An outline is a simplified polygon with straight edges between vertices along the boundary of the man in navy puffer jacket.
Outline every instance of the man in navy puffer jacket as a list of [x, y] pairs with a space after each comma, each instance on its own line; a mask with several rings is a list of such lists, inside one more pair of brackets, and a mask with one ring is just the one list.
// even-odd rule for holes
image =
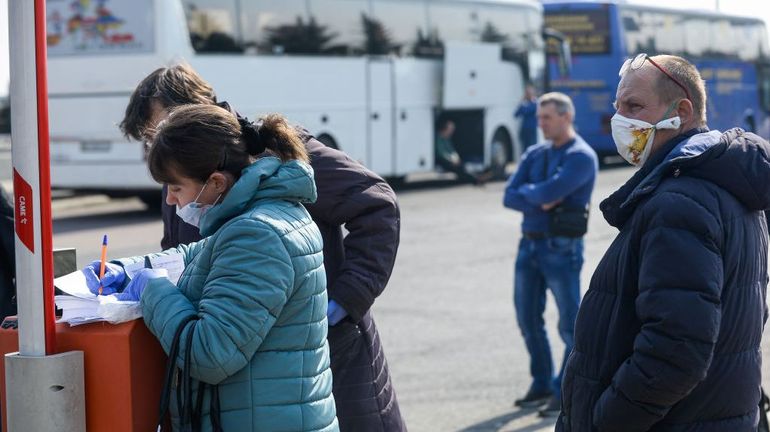
[[706, 129], [704, 84], [696, 68], [680, 57], [640, 55], [622, 68], [616, 106], [618, 113], [613, 120], [613, 135], [621, 155], [642, 167], [630, 180], [600, 205], [606, 221], [621, 230], [597, 267], [578, 314], [574, 349], [568, 360], [563, 383], [563, 408], [556, 431], [740, 432], [757, 430], [761, 377], [760, 341], [767, 314], [766, 302], [768, 230], [763, 211], [770, 208], [770, 145], [759, 137], [736, 128], [723, 133]]

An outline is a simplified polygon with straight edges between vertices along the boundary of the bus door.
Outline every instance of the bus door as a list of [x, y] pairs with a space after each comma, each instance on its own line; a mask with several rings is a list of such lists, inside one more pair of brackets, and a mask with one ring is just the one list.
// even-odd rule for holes
[[393, 116], [394, 102], [393, 75], [394, 71], [392, 60], [373, 58], [368, 62], [368, 98], [367, 103], [368, 113], [367, 127], [368, 133], [367, 166], [372, 170], [385, 176], [394, 175], [394, 150], [393, 146], [394, 138]]
[[420, 59], [407, 57], [395, 59], [395, 79], [394, 83], [395, 93], [394, 112], [396, 116], [395, 121], [395, 176], [402, 176], [406, 174], [431, 171], [434, 167], [434, 108], [439, 105], [440, 98], [438, 85], [442, 78], [442, 69], [439, 61]]
[[[450, 42], [445, 45], [444, 74], [442, 96], [442, 117], [453, 121], [457, 127], [452, 141], [457, 151], [466, 163], [483, 166], [490, 159], [485, 157], [487, 144], [492, 145], [491, 127], [501, 122], [508, 122], [513, 116], [512, 108], [521, 98], [524, 83], [521, 69], [515, 62], [504, 61], [502, 45], [494, 43]], [[492, 114], [495, 118], [486, 118]]]

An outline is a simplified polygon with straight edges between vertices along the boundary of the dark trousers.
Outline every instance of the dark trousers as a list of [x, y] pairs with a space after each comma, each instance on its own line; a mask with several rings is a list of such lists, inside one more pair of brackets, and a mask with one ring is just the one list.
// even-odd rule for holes
[[[574, 327], [580, 300], [580, 274], [583, 262], [583, 238], [548, 237], [541, 239], [533, 240], [525, 238], [521, 240], [515, 266], [514, 301], [517, 321], [530, 355], [530, 370], [533, 380], [532, 387], [537, 390], [552, 390], [557, 397], [560, 393], [562, 376], [565, 363], [574, 343]], [[553, 363], [543, 315], [546, 304], [546, 293], [549, 288], [556, 301], [559, 312], [558, 332], [565, 344], [565, 351], [560, 372], [554, 376]]]
[[449, 161], [444, 159], [437, 159], [436, 164], [441, 167], [444, 171], [451, 172], [457, 175], [459, 181], [466, 183], [474, 183], [477, 181], [476, 177], [471, 174], [467, 172], [462, 164], [456, 165]]

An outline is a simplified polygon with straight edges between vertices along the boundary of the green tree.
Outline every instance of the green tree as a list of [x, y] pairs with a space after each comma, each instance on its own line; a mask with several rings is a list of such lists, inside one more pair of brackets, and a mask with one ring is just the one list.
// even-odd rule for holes
[[380, 55], [385, 55], [399, 50], [399, 46], [394, 44], [390, 32], [380, 20], [368, 16], [362, 12], [361, 17], [363, 30], [365, 37], [365, 41], [364, 52], [369, 54]]
[[265, 39], [264, 44], [268, 50], [276, 53], [297, 54], [321, 54], [328, 51], [330, 42], [338, 35], [329, 31], [328, 26], [321, 25], [316, 22], [315, 18], [311, 17], [307, 22], [298, 16], [294, 24], [290, 24], [271, 27], [266, 29], [267, 35]]

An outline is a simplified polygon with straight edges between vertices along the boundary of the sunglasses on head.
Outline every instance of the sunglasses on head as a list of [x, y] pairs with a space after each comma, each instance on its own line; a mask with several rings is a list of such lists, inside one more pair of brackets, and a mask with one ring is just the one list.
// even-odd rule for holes
[[683, 90], [688, 100], [692, 100], [689, 91], [683, 84], [657, 63], [646, 53], [641, 53], [633, 58], [627, 59], [623, 64], [619, 72], [621, 77], [630, 70], [637, 70], [641, 68], [646, 60], [648, 61], [665, 75]]

